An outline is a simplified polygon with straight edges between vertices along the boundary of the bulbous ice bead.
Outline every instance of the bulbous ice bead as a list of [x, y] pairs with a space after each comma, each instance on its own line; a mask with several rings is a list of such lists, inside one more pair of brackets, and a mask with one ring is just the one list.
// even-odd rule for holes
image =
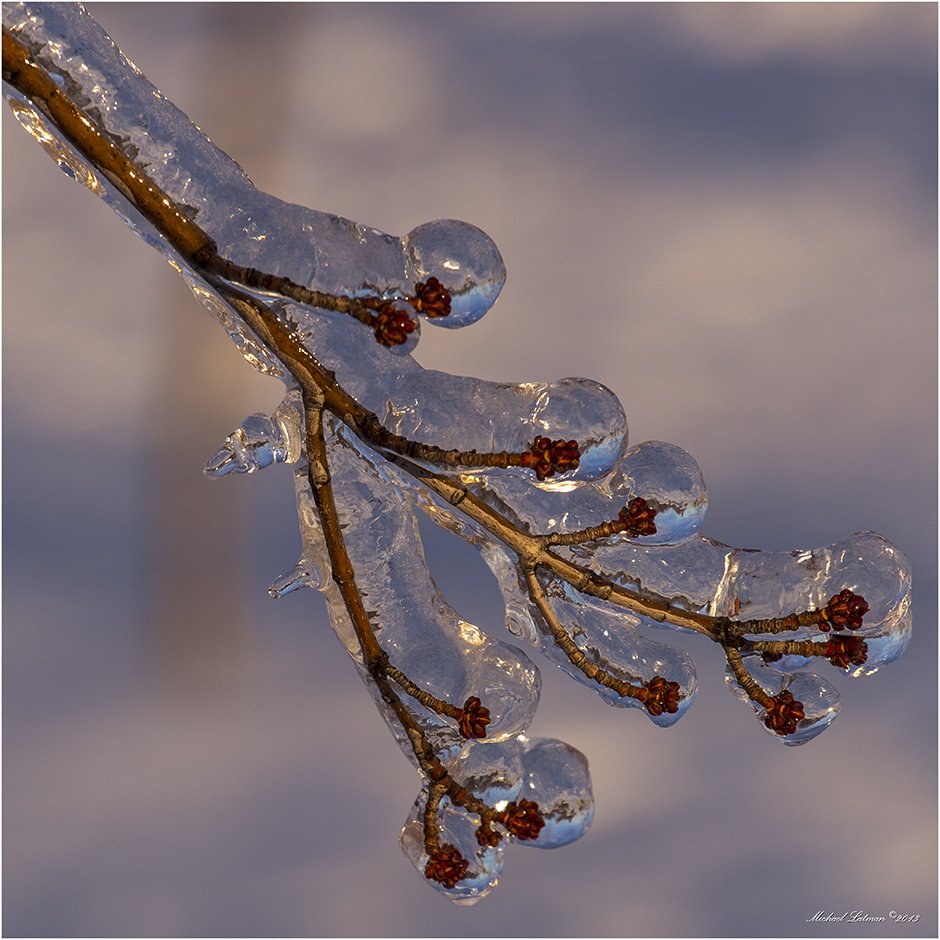
[[506, 269], [496, 245], [488, 235], [469, 223], [455, 220], [437, 220], [420, 225], [402, 238], [405, 255], [406, 276], [414, 283], [436, 277], [451, 294], [451, 311], [448, 316], [430, 319], [430, 323], [447, 328], [457, 328], [476, 322], [486, 313], [498, 297], [506, 278]]
[[708, 497], [701, 470], [692, 456], [675, 445], [658, 441], [647, 441], [626, 452], [609, 482], [612, 495], [623, 495], [623, 501], [633, 496], [643, 497], [656, 511], [655, 521], [656, 533], [641, 539], [646, 544], [666, 544], [678, 542], [693, 535], [702, 524], [708, 505]]
[[519, 739], [522, 746], [523, 787], [521, 797], [537, 803], [545, 824], [536, 840], [518, 841], [520, 845], [542, 848], [555, 848], [574, 842], [588, 831], [594, 816], [594, 804], [591, 781], [587, 759], [579, 751], [559, 740], [548, 738], [529, 739], [521, 735]]
[[[467, 645], [469, 682], [466, 693], [477, 695], [490, 712], [491, 723], [487, 729], [487, 740], [495, 742], [506, 740], [526, 731], [534, 719], [541, 691], [541, 675], [537, 666], [522, 650], [499, 641], [486, 638], [478, 645]], [[464, 624], [463, 636], [469, 629], [477, 631], [472, 625]]]
[[795, 699], [803, 703], [804, 717], [799, 723], [796, 732], [783, 741], [791, 746], [801, 745], [815, 737], [828, 727], [837, 716], [841, 707], [841, 698], [837, 690], [815, 674], [802, 673], [795, 676], [785, 687]]
[[423, 880], [456, 904], [473, 905], [496, 886], [502, 870], [505, 840], [496, 847], [480, 847], [476, 837], [478, 818], [469, 814], [461, 808], [452, 806], [446, 798], [441, 803], [437, 819], [440, 845], [454, 847], [469, 864], [466, 875], [451, 888], [437, 881], [427, 878], [425, 872], [430, 856], [425, 844], [424, 813], [427, 791], [422, 790], [415, 802], [401, 833], [400, 842], [403, 851], [415, 867]]
[[825, 587], [823, 603], [843, 589], [848, 588], [864, 597], [869, 609], [864, 615], [861, 629], [854, 632], [868, 639], [869, 655], [868, 671], [899, 658], [909, 642], [912, 628], [910, 597], [911, 591], [911, 566], [905, 556], [884, 537], [872, 532], [860, 532], [838, 542], [830, 547], [831, 567]]
[[523, 784], [523, 770], [521, 760], [521, 751], [516, 740], [501, 743], [489, 743], [489, 739], [481, 741], [468, 741], [454, 760], [447, 764], [447, 768], [455, 780], [488, 805], [499, 810], [503, 804], [519, 799]]
[[764, 663], [758, 655], [743, 656], [745, 666], [763, 691], [770, 697], [777, 698], [782, 694], [789, 693], [794, 704], [798, 703], [801, 707], [802, 714], [789, 733], [781, 734], [770, 727], [767, 721], [768, 710], [764, 705], [753, 700], [739, 683], [732, 670], [726, 668], [725, 681], [730, 691], [753, 709], [764, 730], [788, 746], [799, 746], [815, 737], [828, 727], [837, 716], [841, 707], [841, 698], [837, 690], [818, 676], [808, 673], [785, 675]]
[[536, 486], [544, 489], [565, 492], [571, 490], [573, 482], [597, 479], [609, 473], [627, 446], [628, 438], [628, 424], [622, 405], [614, 392], [599, 382], [581, 377], [567, 377], [545, 387], [536, 399], [529, 420], [542, 434], [553, 439], [573, 439], [579, 444], [580, 458], [577, 470], [544, 481], [532, 480], [530, 473], [525, 475]]

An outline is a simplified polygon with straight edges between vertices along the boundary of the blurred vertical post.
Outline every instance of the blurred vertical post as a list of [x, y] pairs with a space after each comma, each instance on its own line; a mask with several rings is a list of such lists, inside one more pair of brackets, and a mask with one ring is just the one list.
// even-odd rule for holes
[[[163, 356], [164, 380], [155, 383], [160, 398], [154, 402], [154, 450], [152, 466], [153, 565], [151, 619], [159, 681], [171, 692], [188, 696], [221, 695], [242, 683], [249, 669], [252, 597], [246, 597], [247, 535], [256, 526], [244, 517], [249, 504], [242, 504], [242, 479], [200, 480], [200, 467], [240, 420], [258, 407], [245, 380], [248, 370], [209, 321], [194, 325], [193, 299], [181, 284], [170, 289], [166, 322], [167, 346]], [[291, 28], [292, 21], [311, 14], [303, 5], [207, 4], [191, 8], [201, 54], [177, 65], [192, 76], [193, 93], [187, 103], [194, 114], [213, 114], [213, 126], [205, 129], [223, 148], [234, 152], [253, 181], [265, 187], [274, 173], [289, 102], [245, 69], [245, 62], [289, 60], [303, 31]]]

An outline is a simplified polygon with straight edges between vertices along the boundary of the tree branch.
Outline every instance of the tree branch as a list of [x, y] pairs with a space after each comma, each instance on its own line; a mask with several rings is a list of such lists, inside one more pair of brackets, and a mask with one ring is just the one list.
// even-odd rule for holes
[[[448, 892], [478, 876], [485, 878], [486, 855], [506, 835], [538, 843], [550, 809], [524, 798], [490, 805], [460, 775], [463, 757], [453, 758], [453, 748], [467, 749], [488, 735], [490, 712], [482, 686], [457, 705], [466, 693], [435, 695], [398, 662], [392, 663], [367, 609], [346, 538], [356, 520], [342, 516], [333, 487], [331, 458], [338, 459], [324, 428], [324, 413], [346, 428], [376, 457], [394, 465], [429, 504], [442, 502], [514, 559], [523, 602], [539, 619], [549, 640], [592, 685], [640, 703], [652, 718], [680, 711], [680, 683], [659, 671], [637, 684], [616, 676], [633, 670], [584, 653], [555, 607], [567, 601], [549, 596], [542, 583], [557, 578], [590, 609], [590, 598], [639, 618], [696, 632], [723, 647], [731, 676], [750, 702], [762, 709], [762, 722], [769, 731], [792, 742], [815, 733], [812, 719], [792, 694], [782, 672], [770, 676], [781, 688], [772, 696], [755, 680], [746, 659], [762, 668], [787, 656], [827, 658], [837, 668], [885, 663], [899, 643], [874, 657], [875, 642], [905, 629], [902, 591], [864, 631], [872, 646], [858, 634], [871, 607], [848, 576], [824, 604], [769, 617], [739, 618], [740, 594], [720, 607], [715, 586], [711, 603], [700, 605], [649, 589], [624, 587], [601, 547], [617, 536], [636, 540], [657, 534], [656, 511], [642, 494], [635, 495], [613, 520], [599, 519], [574, 530], [547, 533], [526, 523], [487, 493], [485, 470], [527, 472], [535, 485], [558, 475], [577, 488], [583, 441], [538, 435], [526, 449], [480, 451], [413, 439], [388, 427], [320, 359], [290, 312], [299, 304], [304, 315], [340, 314], [344, 328], [372, 330], [362, 341], [402, 347], [415, 332], [416, 319], [451, 316], [451, 291], [434, 274], [414, 282], [345, 293], [298, 281], [288, 273], [240, 262], [221, 242], [211, 214], [184, 201], [128, 142], [108, 127], [102, 111], [88, 104], [77, 79], [49, 62], [48, 47], [28, 33], [29, 18], [17, 8], [4, 19], [17, 25], [3, 28], [3, 71], [11, 95], [25, 98], [94, 171], [101, 174], [162, 239], [177, 264], [235, 313], [241, 329], [279, 363], [300, 396], [305, 479], [298, 490], [301, 500], [312, 501], [331, 575], [359, 647], [350, 650], [404, 737], [424, 780], [421, 871]], [[441, 840], [444, 800], [479, 819], [475, 827], [477, 871], [456, 845]], [[416, 706], [450, 722], [445, 743], [433, 740], [426, 717]], [[525, 746], [505, 732], [489, 753]], [[85, 16], [69, 8], [54, 9], [66, 19]], [[818, 605], [824, 595], [813, 581], [811, 596]], [[730, 609], [733, 617], [702, 612]], [[765, 639], [783, 633], [796, 634], [783, 640]], [[206, 138], [194, 138], [200, 147], [210, 147]], [[898, 561], [898, 578], [904, 583], [903, 565]], [[628, 583], [645, 583], [627, 572]], [[721, 585], [732, 583], [728, 570]]]

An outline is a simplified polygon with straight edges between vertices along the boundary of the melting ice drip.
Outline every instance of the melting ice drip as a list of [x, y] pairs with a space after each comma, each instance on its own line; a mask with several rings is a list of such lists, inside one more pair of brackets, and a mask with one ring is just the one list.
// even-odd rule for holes
[[[400, 349], [386, 349], [344, 315], [264, 296], [342, 386], [395, 433], [451, 449], [524, 450], [537, 435], [577, 440], [582, 455], [578, 470], [539, 483], [525, 468], [460, 471], [460, 480], [479, 498], [529, 534], [569, 532], [601, 524], [637, 495], [656, 510], [656, 533], [644, 536], [618, 535], [554, 551], [623, 587], [667, 598], [675, 608], [730, 618], [776, 617], [822, 607], [845, 587], [864, 594], [870, 609], [858, 634], [867, 643], [867, 660], [842, 669], [853, 676], [869, 674], [900, 656], [910, 638], [910, 573], [905, 557], [881, 536], [861, 532], [824, 549], [764, 553], [733, 548], [698, 534], [708, 500], [698, 464], [679, 447], [655, 441], [628, 447], [624, 410], [610, 389], [582, 377], [544, 383], [500, 384], [423, 369], [410, 356], [419, 331]], [[438, 591], [425, 562], [417, 524], [417, 511], [476, 545], [500, 584], [509, 629], [616, 707], [643, 707], [642, 702], [594, 682], [557, 646], [543, 611], [534, 603], [512, 551], [331, 417], [326, 433], [333, 488], [359, 590], [368, 597], [377, 638], [394, 663], [434, 696], [458, 705], [474, 694], [485, 702], [492, 716], [485, 740], [465, 740], [449, 719], [411, 699], [408, 704], [426, 737], [453, 777], [490, 806], [502, 807], [523, 796], [538, 802], [546, 824], [537, 838], [519, 843], [549, 849], [575, 840], [589, 828], [594, 810], [586, 759], [563, 742], [526, 736], [539, 699], [540, 674], [526, 654], [460, 618]], [[36, 57], [172, 199], [193, 217], [226, 258], [321, 291], [352, 297], [402, 298], [417, 282], [436, 276], [453, 296], [451, 316], [429, 322], [451, 329], [474, 323], [489, 310], [504, 284], [505, 268], [495, 244], [476, 227], [453, 220], [426, 222], [400, 238], [329, 214], [282, 202], [255, 189], [243, 172], [135, 69], [84, 11], [67, 5], [4, 4], [4, 25], [34, 50]], [[124, 195], [120, 186], [89, 165], [28, 98], [4, 85], [15, 115], [65, 172], [105, 199], [138, 234], [165, 254], [255, 368], [286, 381], [287, 395], [273, 415], [250, 415], [205, 466], [210, 477], [249, 473], [278, 463], [293, 464], [303, 551], [295, 568], [275, 580], [269, 591], [275, 598], [306, 586], [324, 592], [332, 622], [405, 754], [414, 761], [413, 744], [369, 677], [349, 615], [336, 585], [322, 575], [331, 568], [307, 474], [302, 398], [276, 356], [259, 342], [220, 294], [176, 252]], [[695, 699], [695, 668], [686, 653], [650, 639], [648, 628], [666, 626], [584, 594], [543, 570], [537, 577], [551, 610], [589, 661], [626, 682], [642, 684], [659, 675], [679, 683], [679, 708], [647, 716], [660, 726], [676, 722]], [[767, 697], [788, 691], [804, 705], [804, 716], [784, 744], [802, 744], [825, 729], [839, 711], [839, 693], [807, 667], [819, 659], [791, 654], [772, 661], [752, 652], [742, 661]], [[468, 875], [453, 886], [431, 883], [456, 902], [471, 903], [490, 891], [500, 874], [506, 838], [496, 847], [479, 845], [470, 816], [444, 800], [438, 818], [441, 842], [456, 846], [470, 863]], [[401, 846], [421, 874], [429, 861], [422, 821], [428, 790], [424, 786], [403, 829]], [[729, 668], [727, 683], [762, 718], [764, 711]], [[787, 639], [823, 641], [826, 636], [816, 623], [787, 634]]]

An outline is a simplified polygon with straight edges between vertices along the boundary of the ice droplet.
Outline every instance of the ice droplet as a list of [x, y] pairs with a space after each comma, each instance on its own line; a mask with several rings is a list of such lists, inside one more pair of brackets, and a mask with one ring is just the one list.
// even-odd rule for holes
[[863, 636], [868, 644], [868, 662], [852, 675], [871, 674], [880, 666], [894, 661], [901, 656], [910, 641], [912, 629], [911, 592], [911, 566], [904, 554], [882, 536], [872, 532], [858, 532], [832, 545], [829, 550], [832, 563], [823, 601], [847, 587], [864, 595], [869, 608], [856, 635]]
[[564, 846], [582, 837], [588, 830], [593, 820], [595, 808], [588, 762], [582, 753], [560, 740], [549, 738], [528, 739], [521, 735], [519, 740], [523, 747], [522, 758], [524, 777], [522, 797], [537, 802], [546, 824], [536, 840], [518, 841], [519, 845], [546, 849]]
[[447, 316], [429, 320], [432, 324], [448, 328], [458, 328], [476, 322], [491, 308], [505, 283], [506, 271], [501, 255], [492, 239], [477, 227], [458, 220], [437, 220], [420, 225], [403, 237], [407, 278], [414, 283], [436, 277], [451, 293], [451, 313]]
[[35, 110], [15, 99], [9, 99], [11, 110], [18, 121], [36, 140], [56, 163], [62, 171], [71, 178], [83, 184], [93, 192], [98, 193], [100, 188], [98, 178], [88, 165], [76, 156], [69, 146], [50, 130], [44, 117]]
[[728, 688], [737, 698], [752, 708], [765, 731], [787, 746], [797, 746], [807, 742], [824, 731], [838, 715], [841, 705], [841, 698], [838, 691], [818, 676], [808, 673], [785, 675], [764, 663], [759, 655], [748, 655], [741, 658], [747, 670], [767, 695], [773, 697], [788, 690], [795, 700], [803, 704], [804, 718], [798, 721], [794, 733], [786, 735], [777, 734], [763, 722], [766, 711], [763, 705], [754, 701], [740, 684], [730, 667], [726, 668], [725, 681]]
[[313, 559], [302, 557], [294, 568], [276, 578], [268, 588], [268, 594], [274, 598], [280, 598], [296, 590], [307, 587], [319, 590], [323, 588], [324, 584], [321, 570]]
[[426, 878], [424, 872], [429, 857], [424, 839], [423, 815], [428, 791], [422, 790], [412, 807], [410, 814], [402, 830], [400, 842], [403, 851], [425, 881], [456, 904], [472, 905], [485, 896], [496, 886], [503, 867], [505, 840], [496, 847], [481, 847], [476, 839], [477, 817], [468, 815], [463, 809], [453, 806], [447, 798], [442, 800], [438, 816], [438, 826], [440, 845], [453, 845], [470, 864], [467, 876], [450, 889], [437, 882]]
[[231, 473], [252, 473], [276, 463], [294, 463], [299, 459], [302, 449], [302, 401], [299, 392], [290, 391], [272, 415], [254, 414], [245, 419], [240, 426], [227, 437], [222, 446], [205, 465], [204, 472], [210, 477], [221, 477]]

